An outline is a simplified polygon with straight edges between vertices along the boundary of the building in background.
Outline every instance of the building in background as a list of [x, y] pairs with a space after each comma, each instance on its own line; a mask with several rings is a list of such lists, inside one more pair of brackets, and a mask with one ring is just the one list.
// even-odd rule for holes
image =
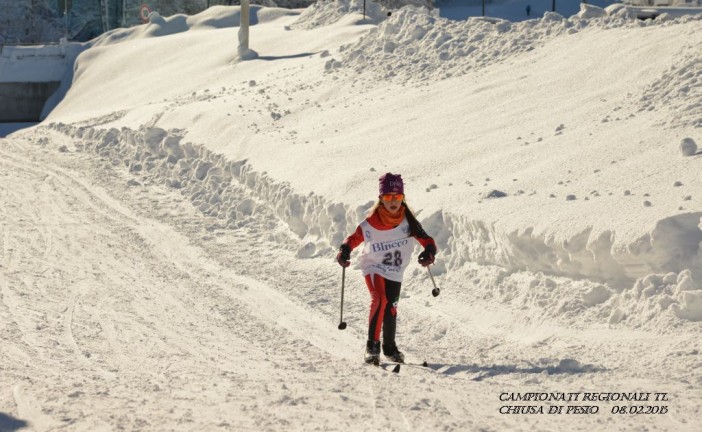
[[[240, 4], [240, 0], [0, 0], [0, 44], [26, 44], [55, 43], [65, 37], [70, 41], [87, 41], [109, 30], [121, 27], [130, 27], [142, 23], [142, 7], [146, 6], [151, 11], [155, 11], [164, 16], [179, 14], [193, 15], [201, 12], [210, 7], [219, 5], [236, 6]], [[293, 9], [306, 8], [318, 0], [251, 0], [250, 3], [270, 7], [281, 7]], [[434, 8], [435, 0], [375, 0], [390, 10], [394, 10], [406, 5], [424, 6], [430, 8]], [[461, 2], [480, 4], [480, 0], [455, 0]], [[484, 0], [490, 4], [493, 0]]]
[[702, 0], [623, 0], [623, 3], [628, 5], [635, 6], [650, 6], [654, 7], [659, 6], [684, 7], [702, 7]]
[[[66, 35], [69, 41], [87, 41], [111, 29], [142, 24], [141, 7], [146, 6], [149, 10], [158, 12], [163, 16], [178, 14], [194, 15], [203, 11], [209, 7], [217, 5], [238, 5], [240, 0], [0, 0], [0, 44], [32, 44], [57, 42]], [[311, 5], [316, 0], [251, 0], [252, 4], [293, 8], [302, 8]]]

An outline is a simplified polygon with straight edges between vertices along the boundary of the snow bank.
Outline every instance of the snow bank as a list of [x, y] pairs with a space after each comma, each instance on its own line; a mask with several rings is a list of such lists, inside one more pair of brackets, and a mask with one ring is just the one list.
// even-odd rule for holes
[[581, 2], [580, 6], [580, 10], [576, 17], [580, 19], [586, 19], [601, 18], [605, 17], [610, 13], [606, 9], [602, 9], [602, 8], [582, 3]]
[[[364, 14], [364, 0], [323, 0], [315, 3], [304, 10], [298, 20], [290, 26], [293, 29], [311, 29], [336, 23], [344, 17], [350, 14]], [[387, 16], [387, 10], [378, 3], [369, 1], [365, 3], [365, 12], [367, 19], [374, 23], [381, 23]]]
[[702, 127], [702, 66], [702, 60], [700, 56], [700, 46], [685, 45], [686, 53], [661, 76], [646, 88], [641, 99], [640, 111], [650, 111], [664, 107], [679, 114], [665, 124], [668, 126], [692, 127], [697, 128]]
[[[155, 22], [131, 35], [144, 41], [98, 49], [83, 57], [72, 93], [51, 118], [50, 128], [71, 138], [77, 149], [91, 151], [147, 179], [178, 190], [202, 212], [232, 230], [249, 225], [265, 214], [266, 233], [302, 258], [329, 257], [373, 205], [358, 186], [368, 179], [368, 155], [376, 141], [387, 140], [392, 167], [414, 174], [412, 203], [427, 211], [418, 216], [441, 248], [435, 274], [448, 276], [473, 265], [496, 266], [507, 274], [536, 274], [533, 289], [520, 297], [556, 315], [592, 313], [611, 323], [641, 321], [652, 309], [661, 316], [698, 320], [697, 290], [679, 290], [666, 278], [666, 289], [672, 301], [664, 309], [638, 308], [639, 298], [625, 293], [649, 275], [689, 272], [691, 280], [702, 280], [700, 208], [696, 201], [680, 202], [682, 193], [700, 195], [695, 179], [698, 157], [680, 157], [680, 138], [699, 139], [691, 127], [700, 98], [695, 87], [699, 74], [694, 48], [679, 52], [671, 34], [695, 35], [697, 21], [681, 30], [607, 16], [567, 20], [556, 14], [518, 24], [492, 19], [473, 19], [463, 23], [444, 21], [425, 11], [404, 7], [369, 33], [355, 22], [358, 13], [349, 13], [341, 24], [308, 30], [289, 30], [296, 17], [260, 27], [259, 47], [276, 55], [232, 67], [230, 50], [223, 48], [216, 29], [236, 23], [235, 8], [221, 8], [219, 14], [203, 15], [184, 23], [176, 18]], [[470, 80], [455, 80], [469, 90], [459, 94], [452, 81], [437, 82], [428, 96], [407, 88], [380, 81], [377, 88], [348, 92], [355, 82], [319, 72], [331, 49], [345, 43], [342, 58], [388, 76], [388, 80], [443, 77], [450, 68], [479, 67], [526, 52], [559, 34], [563, 37], [535, 59], [520, 57], [522, 70], [550, 68], [560, 90], [555, 97], [537, 88], [510, 90], [512, 66], [495, 68], [498, 81], [486, 81], [486, 88], [471, 87]], [[688, 111], [675, 114], [688, 129], [665, 135], [647, 124], [650, 119], [672, 119], [669, 113], [647, 116], [669, 101]], [[527, 119], [533, 106], [541, 110], [540, 117], [552, 115], [554, 105], [576, 112], [581, 106], [592, 109], [527, 127], [512, 125], [514, 116]], [[484, 288], [498, 292], [500, 301], [510, 302], [524, 285], [505, 285], [506, 276], [499, 274]], [[590, 78], [591, 63], [607, 62], [611, 46], [622, 47], [622, 63]], [[640, 53], [655, 49], [667, 56], [664, 65], [639, 71]], [[644, 214], [641, 204], [611, 196], [620, 185], [654, 202]], [[592, 38], [619, 26], [641, 27], [623, 47], [619, 37]], [[155, 37], [198, 27], [213, 29], [214, 37], [202, 31], [174, 38]], [[331, 2], [307, 17], [337, 19]], [[496, 187], [509, 191], [509, 196], [484, 202], [479, 200]], [[489, 173], [495, 182], [473, 189], [469, 180]], [[588, 194], [592, 196], [558, 203], [547, 195]], [[441, 182], [423, 171], [428, 164], [443, 168]], [[655, 142], [643, 142], [641, 133], [632, 138], [631, 127], [655, 134]], [[570, 289], [551, 289], [550, 278], [568, 278], [576, 282], [556, 284]], [[639, 80], [620, 83], [617, 79], [634, 68]], [[377, 121], [377, 112], [392, 112], [398, 122]], [[628, 124], [600, 121], [610, 115], [633, 119]], [[440, 54], [470, 50], [455, 59], [441, 60]], [[655, 95], [648, 99], [638, 93], [650, 82]], [[592, 29], [591, 33], [570, 39], [569, 31]], [[465, 97], [486, 94], [466, 108]], [[683, 180], [688, 188], [676, 190], [672, 180]], [[686, 86], [689, 97], [671, 102]], [[582, 72], [570, 76], [560, 63]], [[391, 58], [381, 70], [375, 58]], [[115, 70], [113, 64], [127, 58], [124, 69]], [[475, 143], [461, 141], [470, 134], [478, 134]], [[631, 178], [630, 172], [647, 172], [646, 177]], [[277, 14], [260, 11], [258, 18]], [[659, 138], [672, 143], [663, 149]], [[319, 177], [331, 179], [320, 186]], [[663, 34], [667, 43], [657, 45]], [[165, 52], [156, 59], [151, 52]]]
[[571, 238], [564, 240], [542, 234], [535, 234], [531, 228], [505, 233], [498, 231], [494, 225], [457, 215], [445, 214], [436, 214], [423, 222], [429, 232], [438, 233], [437, 240], [448, 267], [457, 268], [469, 261], [484, 265], [497, 265], [512, 271], [522, 270], [608, 283], [615, 287], [626, 287], [637, 279], [651, 274], [672, 271], [678, 272], [689, 269], [702, 277], [702, 211], [670, 217], [657, 223], [654, 229], [629, 245], [616, 244], [615, 235], [608, 230], [597, 234], [590, 228]]
[[[433, 234], [441, 253], [434, 272], [439, 276], [449, 269], [458, 270], [469, 262], [502, 267], [503, 275], [490, 282], [483, 291], [489, 291], [503, 303], [519, 302], [544, 309], [553, 316], [565, 318], [591, 311], [614, 325], [624, 321], [631, 325], [642, 325], [655, 318], [674, 317], [694, 321], [702, 320], [702, 284], [694, 281], [702, 276], [702, 212], [676, 216], [659, 222], [652, 232], [624, 248], [613, 248], [614, 236], [607, 231], [593, 238], [589, 229], [566, 242], [535, 235], [530, 230], [503, 234], [489, 225], [463, 216], [438, 212], [420, 219], [426, 230]], [[372, 202], [353, 208], [342, 203], [335, 203], [314, 194], [300, 195], [284, 182], [277, 182], [265, 173], [256, 172], [246, 160], [230, 161], [204, 147], [183, 141], [183, 132], [145, 125], [137, 130], [81, 127], [52, 122], [48, 127], [72, 138], [77, 150], [91, 152], [126, 168], [132, 173], [181, 191], [202, 213], [220, 221], [221, 225], [233, 229], [244, 227], [267, 208], [276, 216], [269, 220], [270, 239], [297, 252], [298, 258], [328, 256], [365, 215]], [[508, 282], [507, 275], [523, 269], [536, 275], [525, 291], [520, 283]], [[277, 219], [281, 220], [298, 241], [290, 242], [290, 235], [276, 231]], [[561, 276], [576, 280], [556, 283], [552, 278]]]
[[[214, 6], [198, 14], [190, 16], [179, 14], [167, 17], [163, 17], [156, 12], [151, 13], [147, 24], [125, 29], [121, 28], [110, 31], [94, 39], [92, 43], [96, 46], [103, 46], [125, 41], [140, 39], [147, 37], [162, 37], [190, 31], [239, 27], [241, 16], [241, 10], [239, 6]], [[256, 5], [250, 5], [250, 25], [273, 21], [284, 16], [298, 15], [301, 12], [282, 8], [273, 8]]]
[[[127, 129], [105, 129], [72, 126], [59, 123], [52, 123], [47, 126], [74, 139], [77, 150], [90, 152], [110, 160], [115, 165], [123, 165], [131, 172], [180, 191], [204, 214], [220, 220], [224, 226], [234, 229], [245, 226], [258, 211], [260, 206], [273, 209], [275, 213], [301, 241], [295, 244], [300, 248], [299, 255], [306, 258], [330, 252], [329, 243], [340, 244], [347, 232], [364, 215], [367, 208], [350, 209], [344, 205], [331, 203], [314, 194], [302, 195], [294, 193], [288, 184], [276, 182], [264, 173], [255, 172], [247, 160], [229, 161], [202, 146], [182, 141], [183, 132], [178, 130], [167, 131], [157, 127], [144, 126], [137, 130]], [[328, 245], [322, 251], [310, 239], [323, 239], [319, 244]], [[277, 237], [272, 233], [273, 239], [285, 243], [285, 236]], [[270, 229], [275, 228], [276, 221], [272, 219]]]
[[398, 11], [357, 42], [345, 47], [337, 68], [342, 67], [350, 68], [358, 72], [367, 72], [377, 76], [402, 82], [438, 80], [453, 76], [458, 76], [531, 50], [561, 36], [576, 33], [592, 27], [605, 29], [625, 27], [668, 25], [702, 19], [702, 15], [688, 16], [667, 21], [638, 21], [618, 8], [612, 9], [611, 16], [606, 10], [593, 6], [583, 5], [580, 13], [568, 19], [548, 11], [542, 18], [515, 23], [500, 19], [479, 17], [461, 21], [454, 21], [436, 16], [426, 9], [406, 7]]
[[643, 322], [654, 319], [669, 308], [677, 317], [693, 321], [702, 321], [702, 285], [693, 280], [690, 270], [686, 270], [678, 274], [670, 273], [664, 275], [654, 274], [638, 280], [632, 289], [624, 293], [612, 303], [615, 307], [609, 323], [616, 323], [630, 315], [638, 316], [635, 321]]
[[694, 278], [689, 270], [648, 275], [638, 279], [631, 285], [624, 288], [615, 288], [610, 285], [585, 279], [580, 280], [555, 276], [543, 273], [517, 272], [493, 266], [493, 274], [489, 275], [485, 267], [481, 270], [459, 271], [461, 277], [453, 277], [451, 285], [469, 289], [476, 300], [486, 300], [509, 306], [515, 310], [530, 310], [535, 312], [531, 316], [538, 321], [545, 320], [550, 321], [554, 320], [577, 328], [585, 323], [598, 323], [612, 327], [644, 328], [662, 332], [673, 331], [681, 321], [702, 322], [702, 284]]
[[320, 0], [305, 9], [298, 21], [290, 27], [294, 29], [309, 29], [333, 24], [338, 22], [344, 17], [350, 14], [365, 14], [365, 19], [362, 23], [379, 23], [385, 20], [389, 14], [406, 6], [421, 8], [425, 10], [433, 10], [434, 5], [433, 1], [427, 0], [383, 0], [379, 1], [349, 0]]

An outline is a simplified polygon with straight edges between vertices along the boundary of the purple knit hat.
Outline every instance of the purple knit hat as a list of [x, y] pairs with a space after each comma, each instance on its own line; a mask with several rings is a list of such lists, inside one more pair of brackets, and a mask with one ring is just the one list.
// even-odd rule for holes
[[403, 181], [400, 174], [396, 175], [391, 173], [387, 173], [379, 178], [379, 195], [388, 194], [404, 194]]

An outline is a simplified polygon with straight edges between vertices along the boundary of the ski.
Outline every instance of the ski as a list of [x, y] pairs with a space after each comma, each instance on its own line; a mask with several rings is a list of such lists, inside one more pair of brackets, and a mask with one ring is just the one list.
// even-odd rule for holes
[[381, 363], [394, 364], [404, 365], [411, 366], [419, 367], [430, 368], [429, 364], [425, 361], [421, 363], [409, 362], [397, 362], [389, 359], [385, 359], [387, 360], [381, 361]]
[[[399, 372], [401, 366], [405, 366], [410, 367], [422, 369], [435, 372], [435, 369], [431, 368], [426, 361], [420, 363], [402, 362], [404, 363], [394, 362], [390, 360], [380, 362], [380, 365], [386, 368], [395, 367], [397, 368], [397, 372]], [[395, 370], [392, 371], [395, 372]]]
[[387, 362], [381, 362], [378, 358], [377, 360], [369, 362], [364, 361], [364, 364], [377, 367], [377, 368], [382, 369], [386, 371], [390, 371], [394, 373], [400, 373], [401, 363]]
[[380, 365], [383, 369], [388, 370], [389, 370], [394, 373], [399, 373], [401, 368], [402, 363], [385, 362], [381, 362]]
[[380, 358], [375, 361], [368, 362], [364, 361], [364, 364], [371, 365], [376, 367], [381, 368], [386, 371], [390, 371], [394, 373], [399, 373], [403, 365], [410, 367], [424, 369], [435, 372], [433, 368], [429, 367], [428, 363], [425, 361], [421, 363], [417, 363], [395, 362], [391, 360], [380, 361]]

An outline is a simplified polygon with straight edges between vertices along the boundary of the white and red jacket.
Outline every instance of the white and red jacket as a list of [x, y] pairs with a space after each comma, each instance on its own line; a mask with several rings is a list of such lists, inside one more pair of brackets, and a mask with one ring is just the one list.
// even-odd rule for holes
[[376, 211], [359, 225], [353, 234], [346, 238], [344, 242], [353, 250], [363, 242], [364, 247], [359, 259], [359, 263], [364, 276], [371, 274], [378, 274], [389, 280], [402, 282], [404, 272], [410, 260], [414, 247], [413, 236], [424, 248], [430, 244], [436, 246], [433, 239], [427, 235], [420, 226], [418, 235], [410, 236], [410, 228], [406, 215], [398, 226], [385, 225]]

